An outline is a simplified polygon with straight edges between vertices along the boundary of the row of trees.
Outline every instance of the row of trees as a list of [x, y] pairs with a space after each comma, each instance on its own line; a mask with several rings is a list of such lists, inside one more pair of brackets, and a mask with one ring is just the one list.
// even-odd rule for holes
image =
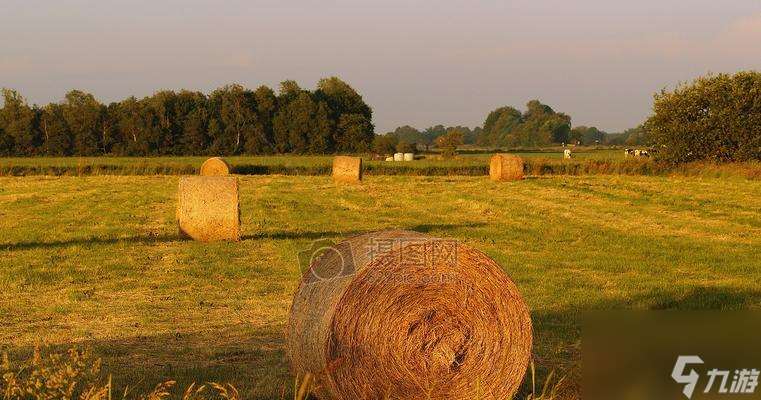
[[664, 90], [655, 96], [653, 113], [646, 122], [644, 127], [648, 136], [648, 140], [657, 145], [659, 158], [673, 163], [707, 160], [716, 162], [761, 160], [761, 72], [745, 71], [733, 75], [723, 74], [702, 77], [689, 84], [683, 84], [670, 92]]
[[556, 112], [550, 107], [535, 99], [527, 104], [527, 110], [523, 113], [512, 107], [501, 107], [489, 113], [482, 127], [471, 128], [462, 126], [448, 127], [441, 125], [433, 126], [421, 131], [408, 125], [399, 127], [394, 130], [376, 138], [372, 149], [377, 153], [388, 153], [411, 147], [427, 147], [437, 144], [437, 139], [447, 134], [456, 132], [463, 144], [474, 144], [491, 147], [537, 147], [567, 143], [574, 143], [588, 145], [602, 144], [625, 145], [644, 145], [646, 141], [643, 128], [639, 127], [620, 133], [610, 134], [595, 127], [579, 126], [571, 128], [571, 119], [568, 115]]
[[476, 143], [483, 146], [506, 147], [533, 147], [544, 146], [556, 143], [569, 143], [571, 128], [571, 118], [567, 114], [555, 112], [550, 106], [543, 104], [537, 100], [533, 100], [527, 103], [527, 110], [523, 113], [512, 107], [507, 106], [498, 108], [488, 114], [483, 126], [483, 133], [476, 138]]
[[35, 155], [170, 155], [302, 153], [356, 152], [369, 150], [374, 134], [371, 109], [353, 88], [338, 78], [333, 77], [320, 80], [315, 91], [302, 90], [294, 80], [281, 82], [278, 94], [265, 85], [252, 91], [240, 85], [223, 86], [208, 95], [192, 91], [162, 91], [141, 99], [133, 97], [106, 105], [101, 103], [91, 94], [76, 90], [69, 91], [62, 102], [41, 106], [30, 106], [18, 92], [8, 89], [2, 91], [4, 104], [0, 111], [0, 154], [24, 156]]

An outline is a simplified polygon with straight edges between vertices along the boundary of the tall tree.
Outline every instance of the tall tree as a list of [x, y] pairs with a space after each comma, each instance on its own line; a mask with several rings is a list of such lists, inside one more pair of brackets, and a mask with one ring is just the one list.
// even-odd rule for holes
[[62, 156], [72, 155], [72, 140], [71, 135], [63, 115], [63, 106], [52, 102], [40, 110], [39, 127], [43, 140], [42, 151], [45, 155]]
[[251, 149], [258, 149], [266, 145], [267, 140], [257, 118], [254, 94], [240, 85], [229, 85], [214, 91], [210, 97], [210, 103], [214, 106], [215, 115], [222, 128], [222, 136], [213, 138], [212, 149], [216, 152], [222, 154], [239, 154], [243, 149], [246, 138], [251, 141]]
[[5, 138], [2, 141], [2, 145], [7, 148], [12, 149], [13, 154], [26, 156], [35, 154], [37, 148], [40, 144], [39, 136], [34, 128], [34, 113], [32, 109], [21, 95], [14, 90], [3, 88], [2, 93], [4, 101], [4, 105], [0, 112], [0, 125], [3, 130]]
[[369, 150], [374, 135], [372, 123], [364, 114], [342, 114], [339, 119], [336, 131], [336, 150], [340, 152], [363, 152]]
[[266, 86], [261, 86], [254, 91], [254, 95], [257, 115], [261, 130], [260, 137], [260, 145], [258, 149], [254, 150], [251, 146], [247, 146], [247, 152], [257, 154], [267, 154], [271, 153], [275, 150], [273, 128], [273, 119], [277, 109], [277, 98], [273, 90]]
[[318, 106], [312, 99], [309, 93], [303, 91], [292, 101], [288, 103], [278, 111], [273, 121], [274, 133], [278, 147], [278, 151], [283, 152], [305, 153], [315, 150], [314, 146], [310, 146], [310, 140], [314, 140], [319, 134], [315, 133], [319, 131], [317, 114]]
[[65, 99], [62, 105], [62, 115], [72, 135], [73, 141], [73, 154], [78, 155], [87, 156], [101, 154], [99, 139], [100, 134], [101, 112], [101, 104], [95, 99], [93, 95], [77, 90], [73, 90], [66, 94]]
[[207, 98], [203, 93], [184, 90], [177, 94], [175, 110], [176, 123], [180, 132], [179, 139], [176, 143], [176, 153], [180, 154], [197, 155], [205, 154], [209, 142], [207, 134], [208, 112], [208, 103]]
[[645, 124], [648, 137], [658, 148], [657, 157], [672, 163], [679, 163], [704, 160], [717, 162], [761, 160], [761, 72], [753, 71], [744, 71], [731, 75], [725, 74], [711, 75], [699, 78], [688, 84], [679, 85], [672, 91], [663, 91], [655, 96], [652, 114]]
[[345, 82], [335, 76], [328, 78], [324, 78], [319, 81], [316, 93], [317, 98], [326, 100], [333, 113], [332, 117], [337, 119], [340, 115], [347, 114], [360, 114], [370, 121], [372, 117], [372, 110], [364, 101], [361, 95], [353, 88]]

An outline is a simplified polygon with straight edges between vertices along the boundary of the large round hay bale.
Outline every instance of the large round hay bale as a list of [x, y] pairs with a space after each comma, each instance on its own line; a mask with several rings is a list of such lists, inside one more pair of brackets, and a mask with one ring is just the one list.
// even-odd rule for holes
[[302, 377], [309, 373], [315, 378], [314, 392], [322, 399], [512, 399], [526, 372], [532, 346], [532, 331], [530, 314], [515, 285], [498, 264], [483, 253], [452, 240], [440, 239], [409, 231], [383, 231], [353, 237], [315, 256], [295, 295], [289, 317], [287, 346], [294, 373]]
[[393, 157], [394, 161], [403, 161], [404, 159], [404, 153], [394, 153]]
[[521, 180], [524, 176], [523, 172], [524, 168], [524, 163], [522, 158], [518, 156], [507, 154], [496, 154], [490, 158], [490, 168], [489, 172], [491, 180], [500, 181], [506, 181]]
[[403, 156], [403, 160], [406, 161], [413, 161], [414, 159], [414, 153], [404, 153]]
[[335, 182], [353, 183], [361, 181], [362, 177], [362, 159], [358, 157], [336, 156], [333, 161], [332, 176]]
[[214, 157], [206, 160], [202, 165], [200, 171], [200, 176], [225, 176], [230, 174], [231, 168], [229, 164], [222, 158], [218, 157]]
[[239, 184], [237, 177], [205, 176], [180, 177], [178, 189], [178, 204], [176, 216], [181, 236], [204, 242], [227, 240], [232, 241], [240, 240]]

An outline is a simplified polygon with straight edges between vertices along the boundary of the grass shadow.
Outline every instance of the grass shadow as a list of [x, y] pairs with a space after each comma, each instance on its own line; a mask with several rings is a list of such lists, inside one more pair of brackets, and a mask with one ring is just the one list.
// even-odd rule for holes
[[[261, 399], [292, 398], [293, 379], [290, 374], [286, 355], [282, 326], [248, 327], [233, 326], [216, 331], [196, 332], [178, 332], [153, 335], [129, 336], [110, 339], [75, 342], [62, 342], [44, 348], [45, 352], [64, 352], [73, 347], [92, 349], [95, 356], [101, 358], [104, 373], [112, 375], [115, 393], [120, 393], [128, 386], [131, 393], [146, 393], [160, 383], [170, 380], [178, 381], [174, 391], [181, 391], [192, 383], [204, 384], [208, 382], [231, 383], [241, 392], [242, 398]], [[33, 347], [14, 347], [0, 346], [0, 350], [8, 353], [11, 360], [29, 359], [34, 351]]]

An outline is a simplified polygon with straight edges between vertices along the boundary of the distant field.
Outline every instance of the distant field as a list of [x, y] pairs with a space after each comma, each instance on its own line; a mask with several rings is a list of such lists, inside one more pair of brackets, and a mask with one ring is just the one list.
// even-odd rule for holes
[[[21, 158], [0, 158], [0, 175], [22, 176], [33, 175], [176, 175], [195, 173], [208, 156], [198, 157], [43, 157]], [[488, 161], [491, 154], [462, 154], [456, 158], [446, 160], [437, 155], [421, 155], [422, 159], [409, 162], [372, 161], [370, 157], [363, 156], [367, 175], [488, 175]], [[269, 175], [273, 174], [296, 175], [330, 175], [333, 156], [313, 156], [281, 155], [279, 156], [237, 156], [225, 157], [231, 164], [235, 173], [246, 175]], [[568, 165], [589, 160], [601, 160], [606, 162], [623, 159], [622, 151], [614, 150], [589, 150], [575, 152], [574, 163], [562, 159], [562, 151], [512, 153], [524, 157], [532, 163], [542, 165], [551, 165], [553, 169], [564, 168]]]
[[[695, 163], [676, 166], [660, 163], [648, 158], [624, 158], [622, 150], [584, 148], [574, 150], [572, 159], [563, 159], [561, 149], [532, 152], [514, 152], [524, 158], [524, 175], [531, 176], [573, 175], [630, 175], [726, 177], [761, 180], [761, 162], [750, 162], [725, 164]], [[111, 175], [181, 175], [196, 174], [207, 156], [191, 157], [67, 157], [0, 158], [0, 176], [88, 176]], [[488, 176], [490, 153], [465, 153], [451, 159], [443, 159], [438, 155], [424, 154], [422, 158], [408, 162], [373, 161], [370, 156], [363, 156], [364, 174], [370, 176], [396, 175], [419, 176]], [[240, 175], [284, 175], [317, 176], [331, 174], [333, 156], [314, 156], [280, 155], [276, 156], [241, 156], [225, 157], [232, 165], [232, 173]]]
[[177, 176], [90, 176], [86, 177], [0, 177], [0, 348], [15, 356], [28, 355], [34, 345], [42, 342], [66, 347], [72, 344], [92, 345], [119, 387], [128, 383], [147, 388], [166, 378], [178, 378], [181, 385], [211, 380], [232, 382], [250, 399], [291, 398], [292, 381], [284, 355], [283, 329], [292, 295], [300, 278], [296, 254], [319, 238], [339, 239], [355, 233], [388, 228], [404, 228], [460, 240], [494, 257], [514, 279], [530, 307], [535, 328], [535, 358], [542, 376], [552, 369], [569, 376], [568, 394], [577, 398], [581, 312], [592, 309], [629, 308], [643, 309], [702, 308], [740, 309], [761, 307], [761, 182], [741, 179], [626, 176], [541, 177], [497, 185], [484, 177], [450, 177], [370, 176], [359, 186], [337, 186], [324, 176], [242, 176], [241, 194], [244, 241], [237, 243], [202, 244], [178, 239], [174, 218]]
[[[72, 167], [101, 164], [128, 166], [144, 165], [149, 166], [167, 166], [177, 168], [188, 166], [198, 168], [208, 156], [167, 156], [163, 157], [4, 157], [0, 157], [0, 167], [17, 166], [45, 166]], [[331, 165], [333, 155], [320, 156], [302, 155], [278, 155], [274, 156], [228, 156], [224, 158], [234, 165], [250, 165], [304, 167]], [[491, 154], [463, 154], [454, 159], [444, 160], [437, 155], [424, 155], [424, 159], [414, 161], [411, 165], [422, 166], [444, 166], [477, 165], [487, 162]], [[604, 150], [586, 149], [573, 152], [574, 158], [585, 159], [623, 159], [623, 150]], [[563, 159], [563, 151], [543, 151], [541, 152], [515, 152], [509, 153], [528, 158], [550, 158]], [[410, 163], [400, 162], [370, 161], [368, 157], [362, 157], [371, 164], [403, 166]]]

